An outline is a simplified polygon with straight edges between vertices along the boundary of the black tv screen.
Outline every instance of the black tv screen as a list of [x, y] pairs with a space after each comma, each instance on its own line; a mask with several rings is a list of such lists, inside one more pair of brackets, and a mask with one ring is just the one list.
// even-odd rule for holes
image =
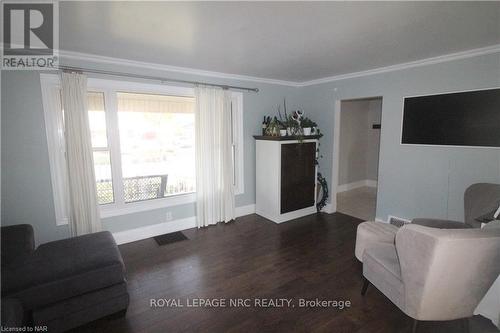
[[404, 98], [404, 107], [402, 133], [402, 144], [467, 146], [500, 147], [500, 88], [494, 89], [443, 94], [435, 95]]

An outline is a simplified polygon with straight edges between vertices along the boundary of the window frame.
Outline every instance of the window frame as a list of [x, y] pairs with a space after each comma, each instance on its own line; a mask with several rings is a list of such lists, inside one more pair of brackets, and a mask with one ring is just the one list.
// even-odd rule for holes
[[[244, 145], [243, 110], [243, 92], [236, 92], [232, 91], [232, 102], [231, 100], [232, 114], [233, 145], [234, 159], [234, 175], [235, 185], [234, 191], [235, 195], [240, 195], [244, 193], [244, 158], [243, 149]], [[235, 129], [236, 133], [234, 134]]]
[[113, 189], [115, 202], [110, 204], [100, 205], [101, 218], [116, 216], [151, 210], [179, 205], [192, 203], [196, 201], [196, 192], [177, 194], [162, 198], [127, 203], [124, 199], [124, 195], [121, 156], [121, 151], [119, 138], [117, 96], [117, 92], [170, 95], [190, 97], [194, 97], [194, 89], [187, 87], [180, 87], [139, 82], [118, 81], [105, 79], [89, 78], [87, 85], [88, 91], [103, 91], [105, 96], [106, 125], [111, 164], [111, 168], [113, 183]]
[[[103, 92], [104, 98], [106, 125], [106, 132], [110, 157], [114, 202], [106, 204], [99, 205], [101, 218], [106, 218], [180, 205], [194, 203], [196, 199], [196, 192], [176, 194], [162, 198], [126, 203], [124, 199], [122, 168], [118, 121], [117, 98], [116, 92], [171, 95], [190, 97], [195, 97], [194, 88], [178, 86], [129, 81], [121, 81], [97, 78], [87, 78], [87, 91], [92, 92]], [[62, 109], [61, 100], [57, 101], [54, 94], [61, 89], [59, 75], [41, 73], [40, 76], [48, 146], [52, 185], [56, 215], [56, 225], [63, 225], [68, 223], [69, 212], [67, 198], [67, 176], [65, 168], [65, 164], [64, 129], [61, 120], [57, 119], [57, 108]], [[235, 181], [235, 195], [244, 194], [243, 125], [243, 94], [239, 92], [232, 92], [232, 106], [233, 128], [236, 132], [233, 138]]]
[[[116, 203], [115, 182], [114, 183], [111, 155], [112, 153], [110, 145], [110, 137], [108, 132], [109, 130], [108, 121], [109, 123], [108, 114], [106, 111], [106, 95], [104, 91], [100, 91], [92, 89], [87, 89], [87, 93], [92, 92], [102, 94], [103, 99], [106, 130], [106, 146], [94, 147], [91, 143], [92, 151], [92, 156], [94, 157], [94, 153], [99, 152], [105, 152], [109, 153], [110, 166], [112, 186], [113, 198], [113, 202], [106, 203], [102, 204], [99, 204], [99, 207], [103, 207], [107, 205], [112, 205]], [[94, 165], [94, 173], [95, 171], [95, 163]]]

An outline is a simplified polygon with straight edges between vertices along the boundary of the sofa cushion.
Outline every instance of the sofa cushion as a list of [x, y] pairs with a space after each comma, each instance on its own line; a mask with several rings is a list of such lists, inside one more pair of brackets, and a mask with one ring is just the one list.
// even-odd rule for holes
[[4, 293], [20, 299], [25, 309], [30, 310], [48, 304], [120, 283], [124, 281], [124, 264], [120, 253], [111, 233], [106, 231], [47, 243], [40, 246], [29, 259], [19, 266], [9, 268], [2, 277], [7, 279], [8, 290], [4, 290]]

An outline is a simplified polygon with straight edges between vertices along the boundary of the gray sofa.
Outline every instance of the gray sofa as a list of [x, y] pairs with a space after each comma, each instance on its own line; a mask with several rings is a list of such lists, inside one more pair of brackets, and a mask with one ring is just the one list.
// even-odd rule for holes
[[50, 332], [60, 332], [76, 327], [99, 318], [118, 313], [124, 315], [129, 303], [124, 264], [117, 246], [111, 234], [105, 231], [47, 243], [41, 245], [35, 250], [33, 228], [29, 225], [14, 225], [1, 228], [1, 266], [2, 326], [14, 327], [36, 325], [47, 326]]

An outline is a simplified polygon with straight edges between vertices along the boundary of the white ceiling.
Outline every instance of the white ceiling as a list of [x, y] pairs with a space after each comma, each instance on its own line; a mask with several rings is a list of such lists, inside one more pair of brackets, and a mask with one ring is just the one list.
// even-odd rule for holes
[[60, 49], [127, 59], [227, 73], [299, 82], [397, 64], [500, 43], [500, 2], [348, 2], [176, 2], [60, 2]]

